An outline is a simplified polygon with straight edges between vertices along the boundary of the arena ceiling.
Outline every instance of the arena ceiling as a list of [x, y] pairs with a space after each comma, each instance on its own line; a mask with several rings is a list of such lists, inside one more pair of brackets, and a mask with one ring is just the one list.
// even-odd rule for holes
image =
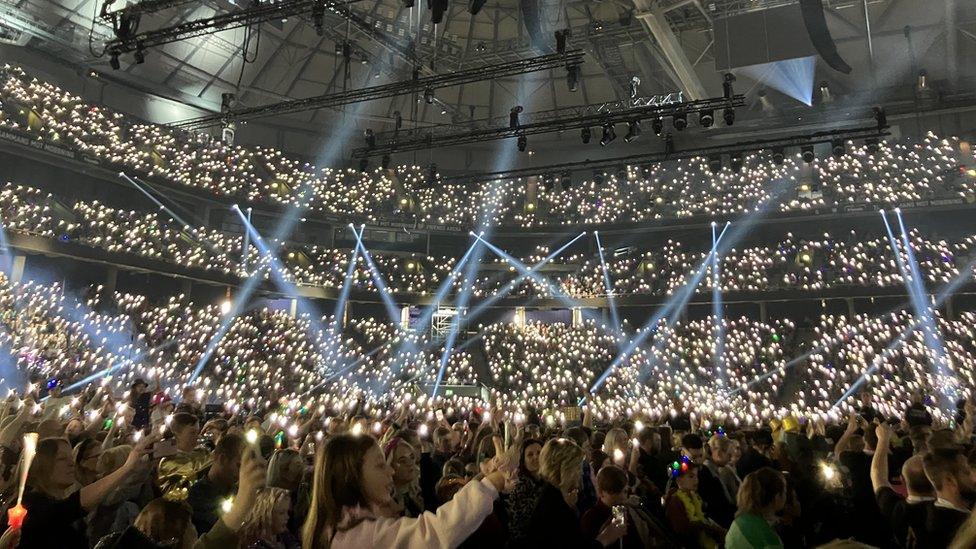
[[[246, 29], [228, 30], [151, 49], [142, 64], [134, 63], [131, 55], [122, 56], [120, 70], [110, 70], [108, 56], [101, 55], [106, 40], [112, 39], [112, 29], [97, 16], [103, 0], [3, 0], [0, 4], [0, 21], [6, 42], [39, 50], [68, 62], [80, 70], [96, 69], [108, 79], [205, 109], [218, 110], [223, 92], [235, 92], [240, 105], [252, 106], [410, 78], [412, 63], [383, 47], [360, 27], [329, 13], [320, 36], [308, 18], [292, 18], [263, 24], [248, 39]], [[639, 77], [641, 95], [679, 91], [715, 96], [721, 94], [721, 74], [715, 70], [713, 20], [717, 17], [796, 2], [791, 0], [538, 0], [542, 30], [572, 28], [570, 46], [587, 51], [578, 92], [569, 92], [563, 69], [499, 79], [438, 90], [435, 104], [417, 103], [410, 96], [374, 101], [354, 111], [359, 124], [384, 129], [396, 110], [424, 125], [458, 124], [505, 115], [516, 104], [531, 110], [548, 110], [626, 98], [633, 76]], [[827, 83], [835, 96], [914, 82], [903, 28], [911, 24], [917, 67], [924, 67], [933, 82], [973, 77], [973, 64], [960, 61], [976, 57], [976, 7], [960, 0], [825, 0], [828, 24], [841, 54], [854, 69], [850, 75], [840, 74], [818, 61], [815, 81]], [[426, 0], [417, 0], [415, 9], [404, 8], [402, 0], [362, 0], [349, 7], [376, 32], [384, 33], [405, 45], [413, 41], [425, 71], [438, 73], [539, 55], [527, 32], [523, 0], [489, 0], [477, 15], [470, 15], [467, 1], [451, 1], [441, 25], [432, 26]], [[235, 0], [203, 0], [142, 17], [139, 30], [155, 29], [236, 9]], [[336, 112], [324, 111], [299, 113], [273, 123], [318, 128]], [[746, 92], [755, 108], [761, 84], [740, 75], [737, 91]], [[348, 40], [353, 48], [348, 70], [335, 44]], [[796, 103], [772, 89], [767, 97], [786, 107]], [[665, 23], [674, 40], [644, 17], [651, 13]]]

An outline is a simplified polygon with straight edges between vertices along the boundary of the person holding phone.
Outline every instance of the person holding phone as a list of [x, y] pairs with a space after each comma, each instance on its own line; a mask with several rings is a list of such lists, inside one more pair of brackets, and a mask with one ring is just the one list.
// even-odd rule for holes
[[602, 530], [610, 524], [623, 528], [625, 532], [621, 540], [622, 548], [673, 547], [678, 544], [666, 532], [666, 528], [640, 509], [628, 506], [628, 494], [627, 490], [628, 478], [627, 472], [615, 465], [607, 465], [599, 470], [596, 476], [597, 503], [582, 516], [580, 522], [583, 533], [587, 538], [596, 540]]

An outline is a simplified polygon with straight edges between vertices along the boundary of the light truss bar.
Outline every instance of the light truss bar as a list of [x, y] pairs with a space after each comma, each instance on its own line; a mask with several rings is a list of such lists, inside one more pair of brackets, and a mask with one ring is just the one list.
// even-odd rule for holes
[[580, 170], [593, 170], [631, 165], [653, 164], [668, 161], [715, 155], [775, 148], [797, 147], [831, 142], [836, 139], [855, 140], [885, 137], [891, 133], [886, 130], [873, 126], [864, 128], [830, 130], [811, 134], [771, 139], [763, 139], [726, 145], [696, 148], [687, 150], [633, 155], [595, 160], [589, 160], [492, 172], [451, 176], [440, 178], [444, 182], [463, 182], [478, 183], [495, 179], [523, 177], [542, 174], [558, 174]]
[[273, 20], [310, 13], [314, 10], [334, 11], [334, 7], [353, 3], [360, 0], [289, 0], [275, 3], [262, 3], [250, 8], [197, 20], [166, 28], [139, 33], [129, 37], [120, 37], [106, 43], [106, 52], [111, 55], [119, 54], [162, 45], [212, 33], [251, 25]]
[[583, 53], [580, 49], [560, 54], [550, 54], [514, 62], [491, 65], [448, 73], [416, 78], [384, 85], [301, 99], [289, 100], [262, 106], [232, 110], [226, 114], [220, 113], [182, 121], [172, 125], [184, 128], [200, 128], [216, 126], [230, 120], [241, 121], [271, 116], [339, 106], [471, 83], [503, 77], [557, 68], [564, 65], [582, 63]]
[[121, 16], [133, 16], [148, 13], [153, 13], [187, 5], [193, 3], [197, 3], [197, 0], [146, 0], [130, 4], [121, 9], [112, 11], [105, 11], [110, 3], [106, 3], [103, 8], [102, 19], [111, 20], [116, 17]]
[[598, 127], [607, 124], [625, 123], [630, 121], [672, 117], [676, 114], [691, 114], [744, 106], [744, 95], [735, 95], [731, 101], [723, 97], [680, 103], [638, 105], [618, 110], [588, 110], [580, 108], [567, 116], [522, 124], [514, 128], [509, 126], [476, 128], [469, 131], [454, 133], [443, 132], [435, 133], [437, 128], [427, 128], [424, 135], [413, 134], [406, 137], [388, 132], [378, 137], [376, 147], [355, 149], [352, 154], [356, 158], [443, 146], [456, 145], [557, 132], [577, 129]]

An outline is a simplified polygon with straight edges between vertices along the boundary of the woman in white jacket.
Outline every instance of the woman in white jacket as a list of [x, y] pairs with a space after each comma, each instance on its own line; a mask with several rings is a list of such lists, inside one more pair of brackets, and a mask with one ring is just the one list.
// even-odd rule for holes
[[471, 535], [492, 511], [493, 503], [506, 482], [503, 473], [495, 472], [480, 481], [469, 482], [447, 503], [439, 508], [436, 513], [425, 512], [416, 518], [400, 518], [393, 497], [393, 471], [375, 440], [365, 435], [342, 434], [330, 439], [316, 456], [311, 507], [303, 528], [303, 549], [420, 548], [454, 548]]

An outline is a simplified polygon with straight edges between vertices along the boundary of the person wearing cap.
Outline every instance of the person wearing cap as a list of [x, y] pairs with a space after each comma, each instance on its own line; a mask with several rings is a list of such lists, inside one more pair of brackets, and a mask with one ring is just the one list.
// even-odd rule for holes
[[69, 404], [71, 397], [62, 395], [63, 385], [60, 379], [55, 378], [48, 381], [47, 385], [48, 391], [48, 396], [43, 405], [42, 419], [53, 419], [58, 417], [65, 405]]

